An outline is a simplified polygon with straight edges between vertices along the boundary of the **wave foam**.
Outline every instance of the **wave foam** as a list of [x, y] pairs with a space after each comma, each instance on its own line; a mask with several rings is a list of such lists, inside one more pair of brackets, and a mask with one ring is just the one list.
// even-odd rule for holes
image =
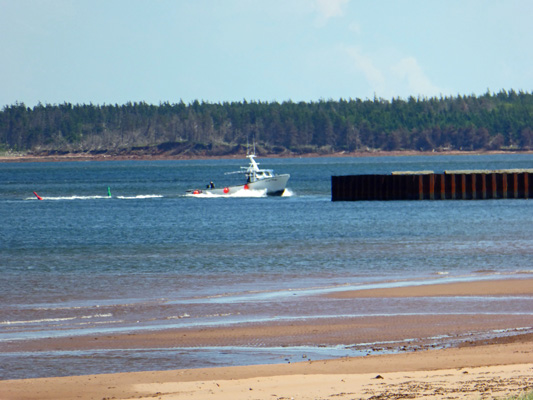
[[105, 314], [98, 314], [82, 316], [66, 317], [51, 318], [47, 318], [32, 320], [10, 321], [0, 321], [0, 325], [17, 325], [32, 324], [52, 322], [57, 322], [72, 321], [78, 319], [106, 318], [109, 318], [113, 316], [110, 312]]
[[147, 194], [145, 195], [127, 196], [116, 196], [116, 198], [121, 199], [143, 199], [158, 198], [162, 198], [163, 196], [164, 195], [151, 194]]
[[290, 189], [288, 188], [287, 187], [282, 195], [282, 197], [291, 197], [295, 195], [293, 191]]

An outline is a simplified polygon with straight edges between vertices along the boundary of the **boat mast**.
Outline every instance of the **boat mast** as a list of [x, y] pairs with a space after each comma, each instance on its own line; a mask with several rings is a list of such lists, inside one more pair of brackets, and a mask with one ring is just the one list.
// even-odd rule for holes
[[250, 162], [250, 164], [248, 168], [246, 173], [248, 182], [254, 182], [257, 180], [256, 176], [256, 172], [260, 170], [257, 163], [254, 158], [255, 156], [255, 139], [254, 137], [253, 144], [253, 151], [250, 155], [249, 148], [249, 143], [247, 138], [247, 158], [249, 158]]

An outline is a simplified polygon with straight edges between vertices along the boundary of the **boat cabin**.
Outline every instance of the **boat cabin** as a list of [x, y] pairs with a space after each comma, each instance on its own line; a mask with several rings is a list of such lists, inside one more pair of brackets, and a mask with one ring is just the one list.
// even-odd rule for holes
[[269, 178], [272, 178], [274, 175], [273, 170], [265, 170], [261, 169], [256, 171], [252, 171], [247, 174], [248, 175], [247, 180], [248, 182], [252, 182]]

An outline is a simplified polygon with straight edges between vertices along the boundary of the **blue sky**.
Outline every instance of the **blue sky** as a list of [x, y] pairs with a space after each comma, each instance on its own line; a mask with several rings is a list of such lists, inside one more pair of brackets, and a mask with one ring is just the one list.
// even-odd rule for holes
[[0, 0], [0, 108], [20, 101], [31, 107], [40, 102], [44, 104], [77, 103], [110, 104], [140, 101], [151, 103], [201, 100], [211, 102], [252, 100], [269, 101], [311, 101], [345, 98], [381, 98], [476, 94], [512, 89], [532, 92], [533, 86], [533, 0], [144, 0]]

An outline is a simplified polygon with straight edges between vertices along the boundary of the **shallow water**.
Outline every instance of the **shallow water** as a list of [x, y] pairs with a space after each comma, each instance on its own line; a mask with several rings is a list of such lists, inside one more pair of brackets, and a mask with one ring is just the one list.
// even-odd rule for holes
[[[201, 198], [186, 195], [186, 189], [201, 187], [212, 179], [220, 185], [240, 183], [235, 175], [223, 175], [227, 171], [238, 170], [245, 160], [131, 161], [0, 164], [0, 269], [0, 341], [74, 335], [297, 318], [354, 315], [372, 315], [412, 313], [532, 313], [533, 305], [529, 299], [495, 298], [454, 298], [453, 303], [438, 298], [360, 301], [356, 311], [349, 304], [314, 296], [327, 291], [471, 279], [527, 276], [533, 273], [533, 206], [530, 200], [354, 202], [331, 202], [331, 176], [364, 173], [387, 173], [400, 170], [496, 169], [533, 167], [533, 155], [495, 155], [487, 156], [453, 156], [353, 158], [259, 159], [262, 167], [275, 169], [279, 173], [291, 173], [286, 196], [278, 198], [257, 197]], [[188, 358], [187, 367], [268, 359], [276, 354], [254, 349], [236, 352], [204, 349], [191, 352], [180, 350], [125, 352], [72, 356], [50, 353], [36, 355], [0, 355], [14, 367], [1, 375], [13, 377], [62, 375], [58, 365], [72, 373], [92, 373], [87, 358], [112, 357], [112, 371], [120, 371], [139, 357], [145, 360], [139, 368], [166, 357]], [[35, 191], [45, 200], [39, 201], [31, 192]], [[106, 197], [109, 186], [113, 197]]]

